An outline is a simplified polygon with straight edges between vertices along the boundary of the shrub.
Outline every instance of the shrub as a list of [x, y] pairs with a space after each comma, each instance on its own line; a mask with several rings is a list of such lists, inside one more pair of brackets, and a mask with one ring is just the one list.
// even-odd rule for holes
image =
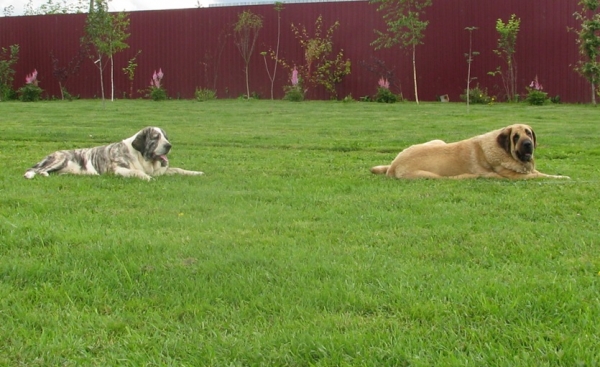
[[65, 100], [72, 101], [75, 97], [75, 99], [79, 99], [77, 98], [79, 97], [71, 95], [64, 86], [62, 88], [61, 86], [62, 99]]
[[150, 87], [150, 98], [155, 101], [159, 101], [166, 100], [167, 98], [167, 94], [165, 89], [163, 88]]
[[389, 81], [383, 77], [379, 79], [377, 93], [374, 98], [374, 101], [381, 103], [393, 103], [403, 100], [400, 96], [393, 93], [389, 88]]
[[[469, 96], [469, 100], [471, 104], [489, 104], [492, 100], [488, 94], [486, 89], [480, 88], [478, 84], [475, 88], [472, 88], [468, 90]], [[467, 90], [465, 90], [465, 93], [460, 95], [460, 99], [466, 102], [467, 98]]]
[[38, 76], [37, 70], [34, 69], [32, 73], [26, 76], [26, 84], [18, 90], [19, 99], [24, 102], [32, 102], [39, 101], [41, 94], [43, 91], [38, 85], [37, 74]]
[[159, 101], [166, 100], [167, 96], [166, 90], [162, 87], [162, 78], [165, 76], [160, 67], [158, 73], [154, 71], [149, 88], [149, 94], [151, 99], [155, 101]]
[[285, 95], [283, 99], [288, 101], [295, 102], [300, 102], [304, 100], [304, 93], [301, 87], [297, 85], [295, 86], [290, 86], [284, 87], [285, 93]]
[[292, 70], [291, 81], [292, 85], [284, 87], [285, 95], [283, 99], [289, 101], [295, 102], [299, 102], [304, 100], [304, 91], [302, 87], [302, 82], [296, 67]]
[[13, 67], [18, 60], [19, 46], [20, 45], [16, 44], [10, 46], [8, 49], [3, 47], [0, 50], [0, 100], [5, 100], [16, 99], [16, 92], [12, 88], [14, 71]]
[[525, 101], [529, 103], [530, 105], [534, 105], [538, 106], [540, 105], [544, 105], [549, 99], [546, 92], [544, 92], [537, 90], [529, 90], [529, 91], [525, 99]]
[[26, 85], [22, 87], [18, 90], [19, 98], [21, 101], [26, 102], [35, 102], [40, 100], [40, 96], [43, 91], [39, 86], [31, 84], [26, 84]]
[[525, 99], [530, 105], [535, 105], [537, 106], [545, 104], [549, 99], [549, 98], [546, 92], [543, 92], [543, 87], [538, 81], [538, 77], [536, 76], [527, 89], [528, 93]]
[[349, 94], [345, 97], [344, 97], [342, 101], [345, 103], [351, 102], [355, 102], [355, 99], [353, 98], [351, 94]]
[[375, 101], [381, 103], [394, 103], [400, 101], [400, 100], [399, 96], [390, 91], [389, 89], [379, 87], [377, 93], [374, 98]]
[[202, 89], [204, 88], [199, 89], [197, 88], [195, 92], [195, 97], [197, 101], [201, 102], [211, 100], [213, 100], [217, 98], [216, 93], [216, 91], [209, 89]]

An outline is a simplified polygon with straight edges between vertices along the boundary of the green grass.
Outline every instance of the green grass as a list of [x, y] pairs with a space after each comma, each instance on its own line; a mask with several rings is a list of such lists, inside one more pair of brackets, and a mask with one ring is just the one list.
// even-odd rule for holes
[[[400, 104], [220, 100], [200, 103], [189, 101], [116, 101], [103, 107], [100, 101], [1, 103], [0, 161], [0, 366], [579, 366], [600, 365], [600, 267], [599, 224], [600, 160], [598, 110], [588, 106], [558, 105], [531, 107], [523, 105], [472, 106], [468, 115], [464, 104]], [[532, 124], [538, 136], [537, 167], [542, 173], [571, 175], [572, 180], [505, 181], [480, 179], [466, 181], [436, 180], [399, 181], [368, 173], [371, 166], [388, 163], [407, 145], [437, 138], [453, 142], [516, 122]], [[148, 182], [111, 176], [61, 176], [21, 178], [26, 169], [54, 150], [99, 145], [126, 138], [149, 124], [165, 128], [174, 144], [171, 165], [206, 172], [202, 177], [164, 176]]]

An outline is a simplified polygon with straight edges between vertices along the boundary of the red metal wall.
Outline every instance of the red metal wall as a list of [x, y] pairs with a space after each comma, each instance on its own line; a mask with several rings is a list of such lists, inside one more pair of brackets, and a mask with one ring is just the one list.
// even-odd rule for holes
[[[522, 93], [536, 75], [550, 96], [559, 95], [565, 102], [586, 102], [590, 100], [589, 84], [572, 69], [578, 58], [574, 32], [567, 32], [567, 27], [578, 27], [572, 15], [578, 9], [577, 0], [530, 1], [516, 0], [491, 1], [469, 0], [441, 0], [427, 10], [426, 19], [430, 21], [423, 44], [417, 48], [417, 64], [419, 79], [419, 95], [421, 100], [435, 100], [437, 95], [448, 94], [456, 102], [466, 86], [467, 64], [464, 54], [468, 51], [468, 34], [464, 27], [480, 27], [473, 34], [473, 50], [480, 52], [472, 64], [472, 75], [478, 78], [474, 83], [488, 88], [491, 94], [501, 94], [500, 78], [486, 75], [502, 63], [492, 51], [497, 43], [495, 24], [498, 17], [506, 21], [514, 12], [521, 20], [516, 52], [519, 85]], [[264, 98], [270, 97], [270, 83], [261, 52], [275, 47], [277, 36], [277, 14], [272, 5], [263, 5], [137, 12], [130, 13], [130, 49], [115, 55], [116, 98], [122, 98], [129, 90], [129, 83], [122, 69], [138, 50], [142, 51], [137, 60], [134, 91], [146, 88], [155, 69], [162, 68], [165, 75], [164, 83], [170, 97], [193, 98], [196, 87], [216, 89], [220, 98], [237, 97], [245, 93], [244, 64], [231, 36], [231, 29], [240, 11], [249, 10], [263, 17], [264, 25], [250, 64], [250, 89]], [[281, 37], [280, 56], [292, 63], [301, 63], [303, 54], [290, 28], [290, 23], [301, 24], [312, 30], [317, 17], [322, 13], [325, 29], [337, 20], [341, 23], [334, 37], [334, 48], [343, 50], [352, 63], [352, 73], [337, 87], [340, 99], [351, 93], [354, 98], [375, 94], [379, 76], [361, 66], [361, 62], [372, 63], [373, 57], [383, 60], [388, 68], [394, 70], [406, 98], [413, 100], [411, 55], [397, 48], [375, 52], [370, 44], [375, 38], [373, 28], [384, 29], [382, 14], [366, 1], [289, 4], [281, 11]], [[85, 14], [0, 18], [0, 47], [19, 44], [21, 49], [14, 87], [22, 86], [26, 74], [36, 68], [48, 96], [60, 96], [58, 84], [52, 75], [50, 52], [54, 52], [63, 65], [76, 55], [85, 20]], [[79, 73], [66, 82], [70, 94], [88, 98], [100, 96], [99, 75], [91, 60], [86, 60]], [[280, 66], [276, 76], [275, 98], [283, 97], [283, 86], [289, 83], [289, 72]], [[323, 90], [312, 90], [308, 97], [312, 99], [326, 99], [330, 96]], [[109, 85], [108, 68], [105, 81]], [[271, 68], [274, 61], [267, 59]]]

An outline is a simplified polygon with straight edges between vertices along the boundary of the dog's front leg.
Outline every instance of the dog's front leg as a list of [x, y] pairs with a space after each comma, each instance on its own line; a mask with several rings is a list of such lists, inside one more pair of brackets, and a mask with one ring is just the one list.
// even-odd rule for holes
[[204, 173], [200, 171], [192, 171], [179, 168], [171, 167], [169, 167], [165, 173], [167, 175], [179, 174], [184, 175], [203, 175]]
[[535, 171], [529, 175], [532, 178], [546, 178], [565, 179], [570, 179], [570, 177], [569, 176], [557, 175], [551, 175], [543, 173], [538, 171]]
[[132, 177], [139, 178], [144, 180], [149, 181], [153, 178], [143, 172], [137, 170], [133, 170], [126, 168], [122, 167], [118, 167], [115, 171], [115, 174], [120, 176], [127, 177]]

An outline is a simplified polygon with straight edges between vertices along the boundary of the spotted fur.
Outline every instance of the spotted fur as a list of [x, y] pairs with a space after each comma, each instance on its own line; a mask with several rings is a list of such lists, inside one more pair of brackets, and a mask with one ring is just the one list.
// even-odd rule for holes
[[170, 167], [167, 155], [170, 151], [172, 146], [164, 130], [157, 127], [147, 127], [131, 137], [116, 143], [98, 147], [57, 151], [47, 156], [41, 161], [25, 172], [24, 177], [31, 180], [36, 174], [47, 176], [51, 173], [88, 175], [113, 174], [128, 177], [135, 177], [148, 180], [152, 177], [167, 174], [202, 175], [202, 172]]

